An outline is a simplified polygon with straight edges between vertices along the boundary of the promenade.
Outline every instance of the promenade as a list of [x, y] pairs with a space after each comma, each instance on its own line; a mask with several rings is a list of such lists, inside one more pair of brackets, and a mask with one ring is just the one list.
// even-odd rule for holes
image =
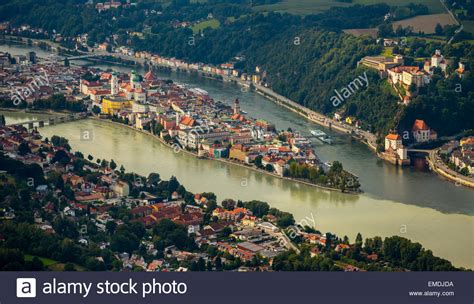
[[474, 178], [468, 177], [456, 172], [451, 169], [443, 162], [438, 153], [439, 149], [435, 149], [430, 151], [427, 158], [430, 168], [436, 173], [455, 183], [457, 185], [461, 185], [469, 187], [474, 188]]

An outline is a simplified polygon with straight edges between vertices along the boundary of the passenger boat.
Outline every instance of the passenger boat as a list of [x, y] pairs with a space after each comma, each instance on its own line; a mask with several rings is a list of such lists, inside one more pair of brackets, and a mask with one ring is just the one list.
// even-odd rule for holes
[[317, 130], [311, 130], [310, 133], [322, 142], [328, 144], [332, 144], [333, 142], [332, 138], [324, 132], [316, 129]]

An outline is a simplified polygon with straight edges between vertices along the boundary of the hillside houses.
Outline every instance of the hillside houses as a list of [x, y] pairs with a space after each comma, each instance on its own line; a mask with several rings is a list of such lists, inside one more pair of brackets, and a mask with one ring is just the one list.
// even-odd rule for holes
[[437, 139], [437, 135], [436, 131], [432, 130], [423, 120], [416, 119], [414, 123], [412, 129], [412, 134], [415, 142], [417, 143], [421, 143]]
[[454, 140], [449, 143], [445, 144], [439, 151], [440, 154], [450, 167], [464, 175], [470, 176], [474, 176], [474, 136], [472, 136], [463, 138], [458, 141]]
[[[448, 65], [450, 65], [450, 61], [443, 56], [440, 50], [436, 50], [430, 59], [425, 61], [423, 66], [406, 66], [403, 56], [399, 55], [395, 55], [394, 57], [374, 56], [368, 56], [361, 59], [358, 64], [377, 70], [382, 78], [387, 78], [390, 83], [398, 94], [404, 104], [408, 104], [411, 98], [415, 96], [418, 92], [418, 89], [427, 86], [430, 82], [435, 69], [440, 69], [442, 73], [446, 73]], [[463, 64], [459, 62], [459, 67], [456, 72], [461, 76], [464, 72], [465, 68]]]
[[181, 205], [182, 202], [178, 202], [164, 203], [160, 203], [144, 206], [139, 206], [132, 209], [131, 214], [135, 217], [134, 221], [138, 221], [142, 223], [148, 227], [152, 226], [157, 223], [163, 219], [168, 219], [173, 221], [184, 226], [195, 226], [201, 224], [203, 219], [203, 212], [199, 209], [188, 209], [185, 211], [182, 210]]

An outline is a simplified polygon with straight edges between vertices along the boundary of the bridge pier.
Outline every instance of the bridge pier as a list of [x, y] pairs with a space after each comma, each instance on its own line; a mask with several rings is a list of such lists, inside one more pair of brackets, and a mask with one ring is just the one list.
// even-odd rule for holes
[[55, 119], [53, 118], [49, 118], [48, 121], [48, 125], [54, 125], [55, 123]]
[[40, 129], [42, 127], [44, 127], [44, 121], [39, 121], [39, 125]]
[[34, 123], [33, 122], [29, 122], [28, 125], [28, 130], [35, 128], [34, 127]]

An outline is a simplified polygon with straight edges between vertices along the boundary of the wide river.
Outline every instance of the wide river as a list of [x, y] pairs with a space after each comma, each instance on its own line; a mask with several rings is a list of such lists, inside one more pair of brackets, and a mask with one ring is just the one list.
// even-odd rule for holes
[[[324, 232], [333, 232], [341, 237], [347, 235], [353, 240], [359, 231], [364, 237], [399, 235], [421, 243], [437, 255], [452, 261], [454, 265], [474, 269], [474, 190], [457, 186], [431, 173], [421, 161], [416, 167], [403, 168], [395, 167], [380, 160], [365, 146], [343, 135], [327, 131], [336, 138], [336, 145], [324, 145], [315, 141], [316, 152], [323, 161], [340, 160], [344, 167], [359, 176], [364, 193], [360, 195], [351, 195], [327, 191], [282, 180], [246, 169], [213, 161], [203, 160], [181, 153], [176, 153], [150, 137], [127, 128], [92, 120], [84, 120], [44, 128], [39, 131], [45, 136], [59, 135], [68, 138], [74, 149], [101, 159], [113, 159], [130, 171], [145, 175], [156, 171], [165, 179], [173, 175], [192, 192], [215, 192], [219, 200], [230, 198], [244, 200], [262, 200], [279, 209], [293, 213], [297, 221], [314, 218], [316, 228]], [[158, 73], [161, 78], [169, 78], [182, 83], [207, 90], [214, 99], [230, 103], [236, 98], [240, 98], [242, 109], [254, 117], [268, 120], [276, 124], [278, 129], [294, 128], [309, 136], [309, 130], [320, 127], [252, 92], [244, 92], [237, 86], [183, 73]], [[41, 117], [42, 115], [11, 112], [3, 112], [8, 124]], [[22, 46], [3, 45], [0, 50], [16, 54], [24, 54], [29, 50]], [[94, 138], [90, 141], [80, 141], [80, 135], [83, 130], [91, 130]], [[120, 71], [130, 71], [128, 67], [104, 65], [94, 65], [105, 69], [110, 68]], [[49, 54], [34, 47], [38, 55], [44, 57]]]

